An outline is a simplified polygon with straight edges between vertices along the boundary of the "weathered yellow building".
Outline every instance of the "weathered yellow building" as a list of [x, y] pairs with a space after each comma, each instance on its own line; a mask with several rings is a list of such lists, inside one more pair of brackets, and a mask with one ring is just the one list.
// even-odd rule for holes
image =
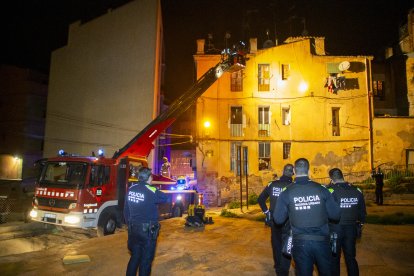
[[[280, 175], [285, 164], [294, 162], [297, 158], [304, 157], [311, 162], [311, 177], [316, 178], [326, 177], [329, 169], [339, 167], [346, 173], [357, 171], [369, 171], [371, 166], [370, 143], [370, 101], [369, 92], [371, 56], [326, 56], [324, 48], [324, 38], [301, 37], [288, 39], [284, 45], [257, 50], [255, 38], [250, 41], [250, 51], [247, 57], [246, 67], [243, 71], [225, 74], [197, 100], [197, 169], [200, 182], [208, 182], [206, 176], [219, 177], [231, 177], [243, 174], [258, 176], [264, 182], [270, 179], [275, 173]], [[198, 53], [194, 56], [198, 78], [219, 61], [221, 56], [202, 53], [200, 45]], [[210, 127], [205, 127], [204, 122], [210, 122]]]

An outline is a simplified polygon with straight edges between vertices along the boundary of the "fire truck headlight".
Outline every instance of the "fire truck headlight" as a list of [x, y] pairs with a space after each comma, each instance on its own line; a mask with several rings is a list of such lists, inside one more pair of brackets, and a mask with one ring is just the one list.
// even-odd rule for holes
[[182, 196], [180, 195], [179, 194], [176, 198], [177, 201], [181, 201], [182, 200]]
[[75, 209], [76, 207], [76, 203], [71, 203], [68, 207], [68, 209]]
[[32, 209], [30, 212], [30, 217], [35, 218], [36, 218], [38, 214], [36, 210]]
[[72, 224], [76, 224], [80, 222], [80, 217], [76, 216], [68, 215], [70, 216], [65, 216], [64, 221], [67, 223]]

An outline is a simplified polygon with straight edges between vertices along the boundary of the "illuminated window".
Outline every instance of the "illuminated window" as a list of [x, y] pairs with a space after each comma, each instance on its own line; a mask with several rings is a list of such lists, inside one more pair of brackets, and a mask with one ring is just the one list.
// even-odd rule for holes
[[291, 143], [283, 143], [283, 159], [287, 159], [290, 158]]
[[270, 136], [270, 107], [268, 106], [261, 106], [259, 107], [258, 108], [258, 129], [259, 131], [258, 136], [262, 136], [260, 137], [266, 136]]
[[372, 84], [373, 92], [374, 97], [375, 97], [381, 100], [384, 100], [385, 92], [384, 85], [384, 81], [378, 81], [374, 80]]
[[264, 170], [268, 170], [270, 167], [270, 160], [271, 162], [270, 153], [270, 142], [260, 142], [258, 143], [259, 149], [258, 163], [259, 165], [259, 171]]
[[259, 64], [258, 67], [258, 91], [270, 91], [270, 65], [268, 64]]
[[243, 91], [243, 80], [242, 78], [243, 74], [242, 70], [241, 70], [231, 73], [231, 91], [234, 92], [238, 92]]
[[334, 107], [332, 109], [332, 136], [340, 136], [340, 127], [339, 116], [339, 112], [340, 108]]
[[287, 80], [290, 75], [290, 65], [288, 64], [282, 64], [282, 80]]
[[291, 118], [290, 115], [290, 107], [282, 107], [282, 124], [285, 125], [290, 125]]

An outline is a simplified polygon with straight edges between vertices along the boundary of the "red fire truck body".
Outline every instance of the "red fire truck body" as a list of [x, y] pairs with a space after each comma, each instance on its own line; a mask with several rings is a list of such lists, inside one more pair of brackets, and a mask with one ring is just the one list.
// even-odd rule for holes
[[[137, 173], [140, 166], [148, 167], [147, 157], [154, 146], [152, 142], [203, 94], [224, 72], [241, 70], [245, 65], [244, 55], [238, 51], [223, 50], [221, 62], [206, 72], [193, 86], [170, 105], [168, 109], [153, 120], [127, 144], [116, 152], [111, 159], [100, 154], [96, 156], [86, 157], [71, 155], [61, 151], [60, 156], [43, 159], [38, 161], [42, 169], [36, 185], [33, 208], [30, 214], [32, 220], [50, 224], [80, 228], [97, 228], [100, 235], [114, 234], [116, 227], [121, 227], [124, 220], [122, 215], [125, 197], [130, 177]], [[153, 184], [169, 195], [170, 199], [167, 204], [160, 206], [160, 213], [164, 213], [174, 216], [181, 216], [188, 204], [199, 204], [199, 198], [195, 190], [170, 189], [176, 184], [174, 180], [155, 174]]]

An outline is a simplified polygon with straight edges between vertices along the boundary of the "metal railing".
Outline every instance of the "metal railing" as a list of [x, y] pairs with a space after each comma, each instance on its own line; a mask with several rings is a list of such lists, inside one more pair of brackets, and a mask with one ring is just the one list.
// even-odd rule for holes
[[270, 136], [270, 124], [258, 124], [258, 136], [261, 137], [266, 137]]
[[[384, 175], [384, 180], [388, 180], [395, 177], [414, 177], [414, 164], [410, 164], [408, 165], [400, 165], [384, 167], [381, 166], [381, 169]], [[372, 177], [372, 171], [360, 171], [358, 172], [344, 173], [344, 177], [345, 181], [352, 183], [368, 184], [375, 183], [375, 181]], [[322, 178], [312, 178], [312, 180], [325, 185], [329, 184], [331, 178], [327, 177]]]
[[230, 124], [230, 133], [232, 137], [242, 137], [244, 136], [243, 131], [243, 125], [241, 124]]

